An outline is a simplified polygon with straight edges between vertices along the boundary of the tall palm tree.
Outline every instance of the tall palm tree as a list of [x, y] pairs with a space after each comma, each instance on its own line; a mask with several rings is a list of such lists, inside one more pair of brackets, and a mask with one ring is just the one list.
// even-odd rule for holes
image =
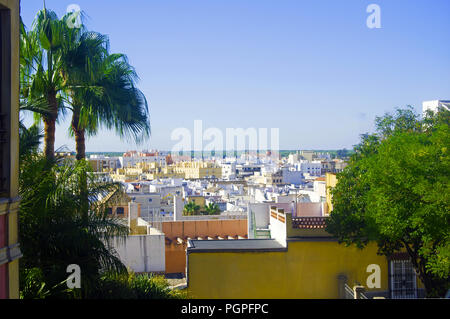
[[70, 28], [64, 20], [59, 20], [56, 14], [44, 7], [37, 14], [30, 31], [26, 31], [22, 22], [21, 27], [20, 42], [21, 98], [28, 101], [45, 99], [47, 103], [48, 112], [44, 114], [35, 113], [35, 119], [43, 120], [44, 126], [44, 153], [48, 160], [54, 160], [54, 149], [56, 124], [59, 114], [64, 111], [64, 100], [66, 89], [66, 83], [61, 72], [65, 61], [62, 57], [63, 49], [65, 47], [71, 46], [78, 37], [82, 29]]
[[[71, 132], [75, 136], [77, 156], [78, 160], [85, 158], [85, 137], [95, 135], [102, 126], [108, 129], [114, 129], [120, 137], [132, 138], [139, 142], [148, 137], [150, 133], [150, 127], [147, 100], [140, 90], [136, 88], [137, 75], [135, 71], [129, 64], [125, 55], [119, 54], [107, 54], [108, 44], [106, 38], [102, 35], [90, 32], [83, 35], [79, 45], [71, 57], [86, 57], [66, 64], [71, 66], [67, 71], [70, 94], [72, 115]], [[83, 85], [76, 84], [82, 81]]]
[[36, 16], [30, 31], [26, 31], [22, 22], [21, 27], [20, 47], [21, 83], [21, 99], [28, 101], [46, 99], [48, 112], [35, 114], [35, 119], [44, 121], [44, 153], [47, 159], [54, 159], [55, 128], [59, 115], [69, 109], [73, 111], [71, 131], [75, 137], [77, 148], [77, 159], [85, 158], [85, 135], [95, 135], [101, 126], [115, 130], [121, 137], [134, 138], [138, 143], [150, 135], [150, 128], [147, 101], [141, 91], [136, 88], [137, 74], [129, 64], [125, 55], [108, 53], [109, 45], [107, 37], [94, 32], [87, 32], [83, 24], [80, 28], [70, 28], [68, 21], [71, 17], [69, 13], [59, 20], [56, 14], [44, 7]]

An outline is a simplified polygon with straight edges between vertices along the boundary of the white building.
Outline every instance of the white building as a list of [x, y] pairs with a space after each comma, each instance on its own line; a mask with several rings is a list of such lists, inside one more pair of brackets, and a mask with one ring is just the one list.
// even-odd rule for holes
[[120, 157], [108, 157], [103, 155], [93, 154], [89, 156], [89, 162], [94, 170], [94, 171], [101, 172], [105, 169], [110, 170], [115, 170], [122, 167]]
[[285, 167], [286, 168], [282, 168], [282, 183], [286, 184], [290, 184], [299, 185], [303, 182], [303, 174], [301, 171], [295, 170], [290, 170], [289, 168]]
[[441, 107], [449, 109], [450, 107], [450, 100], [433, 100], [431, 101], [424, 101], [422, 105], [423, 114], [425, 114], [427, 110], [429, 110], [433, 112], [435, 112], [437, 111], [439, 107]]
[[129, 235], [126, 239], [118, 238], [113, 239], [112, 244], [116, 251], [120, 259], [126, 267], [128, 267], [137, 273], [160, 272], [165, 272], [165, 234], [152, 227], [142, 219], [138, 217], [138, 205], [135, 203], [129, 203], [128, 227], [132, 222], [137, 223], [138, 226], [147, 226], [147, 234], [143, 235]]
[[293, 165], [299, 162], [300, 160], [300, 156], [297, 151], [297, 153], [291, 154], [289, 154], [287, 162], [289, 162], [287, 163]]
[[129, 156], [119, 157], [122, 167], [132, 167], [136, 165], [138, 163], [157, 163], [161, 165], [167, 164], [166, 163], [166, 157], [163, 155], [161, 155], [157, 154], [159, 155], [147, 156], [141, 156], [137, 155], [133, 156]]
[[297, 171], [299, 171], [305, 174], [308, 174], [312, 176], [321, 176], [322, 164], [320, 161], [312, 161], [302, 160], [297, 164], [295, 165], [297, 169]]
[[230, 163], [223, 163], [221, 164], [222, 172], [222, 179], [227, 180], [232, 180], [236, 179], [236, 162], [232, 162]]

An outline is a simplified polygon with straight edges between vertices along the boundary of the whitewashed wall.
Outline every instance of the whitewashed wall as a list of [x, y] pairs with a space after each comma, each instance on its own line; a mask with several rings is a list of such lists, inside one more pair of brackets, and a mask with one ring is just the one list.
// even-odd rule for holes
[[125, 242], [116, 238], [113, 242], [115, 248], [122, 262], [133, 271], [138, 273], [145, 272], [165, 272], [165, 237], [163, 233], [154, 233], [156, 234], [144, 235], [136, 235], [128, 236]]

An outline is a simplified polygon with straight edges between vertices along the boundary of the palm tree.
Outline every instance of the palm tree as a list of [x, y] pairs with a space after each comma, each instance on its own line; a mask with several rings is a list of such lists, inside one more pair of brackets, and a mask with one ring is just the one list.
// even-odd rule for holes
[[185, 205], [183, 210], [185, 214], [186, 215], [190, 216], [195, 215], [197, 215], [200, 209], [200, 206], [196, 204], [194, 203], [196, 202], [190, 202]]
[[205, 212], [209, 215], [214, 215], [220, 212], [220, 210], [219, 206], [215, 203], [209, 203], [209, 204], [205, 206]]
[[79, 35], [82, 29], [70, 28], [64, 20], [59, 20], [56, 14], [52, 11], [48, 10], [45, 7], [37, 13], [30, 32], [26, 31], [23, 23], [21, 23], [20, 34], [20, 69], [21, 73], [20, 77], [21, 81], [20, 86], [21, 99], [28, 101], [32, 101], [46, 99], [48, 112], [44, 114], [35, 113], [35, 119], [44, 121], [44, 153], [48, 160], [54, 160], [54, 149], [56, 124], [59, 114], [64, 111], [64, 100], [67, 87], [61, 71], [64, 65], [64, 60], [62, 56], [63, 48], [71, 46], [74, 41]]
[[83, 25], [79, 28], [71, 28], [67, 25], [71, 15], [67, 14], [60, 21], [54, 12], [45, 8], [37, 13], [30, 32], [25, 31], [25, 26], [21, 22], [20, 52], [21, 88], [21, 99], [27, 103], [44, 99], [48, 112], [35, 114], [35, 119], [44, 121], [44, 153], [48, 160], [54, 159], [55, 128], [59, 116], [69, 109], [73, 111], [71, 131], [75, 137], [77, 148], [77, 159], [85, 158], [85, 135], [95, 135], [101, 126], [115, 130], [121, 137], [134, 138], [138, 143], [149, 136], [150, 130], [147, 101], [141, 91], [136, 88], [137, 74], [129, 64], [125, 55], [108, 53], [109, 45], [107, 37], [98, 33], [86, 31]]
[[[74, 63], [67, 63], [72, 66], [68, 71], [68, 83], [74, 81], [70, 92], [72, 116], [71, 131], [75, 137], [77, 156], [78, 160], [85, 158], [85, 135], [91, 136], [96, 134], [102, 125], [108, 129], [114, 129], [119, 136], [128, 138], [132, 137], [138, 142], [142, 141], [150, 135], [150, 129], [147, 100], [140, 90], [136, 88], [135, 83], [137, 79], [136, 72], [129, 64], [125, 55], [119, 54], [107, 54], [107, 41], [104, 36], [93, 33], [84, 34], [76, 53], [72, 56], [85, 56], [81, 66]], [[86, 84], [77, 86], [78, 81]]]
[[[19, 121], [19, 156], [20, 160], [32, 154], [36, 154], [39, 148], [40, 140], [44, 137], [40, 127], [37, 122], [28, 128], [24, 124], [22, 118]], [[26, 101], [24, 100], [20, 101], [20, 105], [19, 112], [30, 111], [43, 115], [48, 113], [47, 103], [45, 99], [39, 99], [32, 101]]]
[[[120, 184], [112, 183], [100, 183], [96, 181], [86, 161], [79, 161], [74, 164], [56, 163], [49, 164], [45, 157], [39, 156], [33, 156], [22, 162], [20, 169], [20, 182], [19, 186], [21, 199], [20, 208], [21, 213], [19, 217], [21, 249], [24, 255], [21, 261], [21, 269], [30, 269], [37, 268], [42, 271], [43, 280], [47, 287], [58, 287], [51, 294], [55, 296], [66, 296], [62, 291], [65, 286], [57, 286], [67, 278], [66, 267], [71, 264], [78, 264], [82, 270], [81, 280], [82, 296], [86, 296], [95, 289], [103, 273], [108, 272], [122, 274], [127, 272], [112, 246], [111, 239], [117, 236], [124, 238], [128, 233], [128, 227], [117, 218], [109, 216], [106, 209], [111, 203], [106, 200], [100, 200], [112, 192], [123, 191]], [[87, 176], [89, 186], [87, 195], [89, 211], [86, 216], [84, 211], [86, 195], [79, 187], [80, 181], [83, 182]]]

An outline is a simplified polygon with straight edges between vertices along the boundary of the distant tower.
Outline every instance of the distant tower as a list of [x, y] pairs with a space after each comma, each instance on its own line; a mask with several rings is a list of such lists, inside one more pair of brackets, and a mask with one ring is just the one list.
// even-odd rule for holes
[[173, 160], [170, 154], [169, 153], [166, 157], [166, 164], [169, 165], [173, 164]]

